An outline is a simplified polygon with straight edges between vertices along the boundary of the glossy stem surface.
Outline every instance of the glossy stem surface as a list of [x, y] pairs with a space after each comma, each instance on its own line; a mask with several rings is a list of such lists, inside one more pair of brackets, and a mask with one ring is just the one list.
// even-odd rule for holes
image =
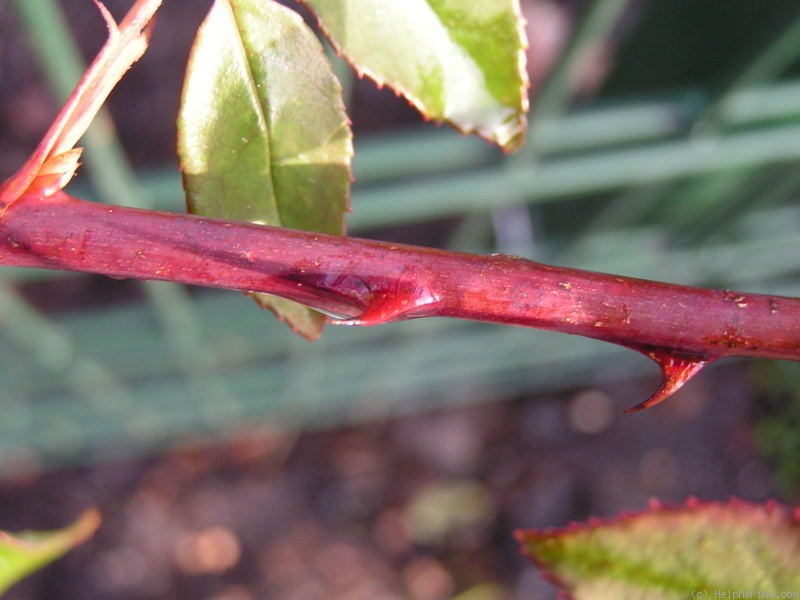
[[0, 220], [0, 265], [48, 268], [97, 273], [119, 278], [156, 279], [203, 286], [265, 292], [295, 300], [341, 317], [338, 323], [368, 325], [416, 317], [443, 316], [539, 328], [596, 338], [640, 350], [669, 372], [730, 355], [800, 360], [800, 299], [690, 287], [549, 266], [514, 257], [500, 255], [482, 256], [344, 237], [337, 237], [249, 224], [90, 203], [59, 192], [47, 198], [26, 197], [11, 205]]

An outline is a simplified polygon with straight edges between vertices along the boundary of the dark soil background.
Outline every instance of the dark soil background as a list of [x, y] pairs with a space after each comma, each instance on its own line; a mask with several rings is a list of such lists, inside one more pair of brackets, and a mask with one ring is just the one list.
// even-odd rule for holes
[[[658, 409], [623, 416], [620, 411], [646, 397], [656, 387], [656, 378], [538, 397], [488, 400], [482, 404], [332, 430], [297, 433], [266, 422], [243, 428], [222, 446], [186, 440], [154, 457], [44, 473], [28, 472], [0, 482], [0, 528], [12, 530], [62, 527], [92, 505], [100, 508], [105, 522], [94, 539], [15, 588], [7, 597], [13, 600], [158, 599], [226, 600], [283, 599], [533, 600], [555, 598], [555, 589], [520, 555], [512, 534], [516, 528], [563, 526], [574, 520], [646, 509], [649, 497], [680, 503], [690, 496], [722, 500], [734, 495], [758, 501], [776, 496], [769, 468], [754, 450], [752, 431], [757, 392], [741, 363], [710, 368]], [[150, 51], [113, 94], [109, 102], [127, 151], [138, 169], [176, 163], [174, 122], [186, 53], [203, 12], [194, 1], [171, 0], [164, 4]], [[0, 175], [7, 176], [24, 160], [53, 116], [54, 104], [7, 6], [0, 1]], [[356, 133], [420, 120], [395, 94], [358, 83], [353, 117]], [[87, 0], [63, 2], [88, 56], [103, 44], [104, 24]], [[107, 2], [117, 16], [128, 2]]]
[[155, 458], [31, 476], [0, 484], [0, 517], [5, 528], [60, 527], [89, 506], [98, 505], [106, 521], [95, 538], [13, 590], [9, 599], [131, 599], [162, 598], [217, 600], [286, 599], [544, 599], [555, 598], [555, 590], [519, 553], [512, 534], [518, 528], [564, 526], [571, 521], [645, 509], [649, 498], [678, 503], [690, 496], [723, 500], [733, 495], [758, 501], [774, 495], [768, 469], [752, 450], [750, 389], [743, 371], [735, 366], [712, 369], [657, 409], [624, 416], [620, 399], [643, 398], [654, 382], [634, 382], [603, 389], [587, 389], [557, 395], [496, 402], [327, 431], [292, 433], [264, 423], [243, 430], [227, 444], [211, 448], [187, 443]]

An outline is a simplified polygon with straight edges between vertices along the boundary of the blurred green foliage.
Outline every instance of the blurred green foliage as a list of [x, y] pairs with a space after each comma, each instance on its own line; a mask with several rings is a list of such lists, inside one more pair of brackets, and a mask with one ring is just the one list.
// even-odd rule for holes
[[800, 364], [772, 361], [758, 362], [753, 371], [757, 384], [761, 391], [756, 407], [755, 441], [758, 450], [772, 465], [775, 483], [787, 501], [797, 503], [800, 499]]

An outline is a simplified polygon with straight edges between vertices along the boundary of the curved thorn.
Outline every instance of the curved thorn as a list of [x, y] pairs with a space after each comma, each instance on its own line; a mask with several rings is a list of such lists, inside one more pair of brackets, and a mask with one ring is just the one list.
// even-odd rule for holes
[[336, 325], [363, 326], [376, 325], [389, 322], [397, 318], [413, 309], [415, 305], [407, 301], [400, 300], [393, 295], [386, 293], [382, 293], [375, 297], [362, 314], [356, 317], [341, 319], [335, 319], [330, 322]]
[[679, 389], [704, 367], [716, 358], [705, 356], [696, 356], [675, 354], [668, 351], [658, 350], [654, 351], [642, 351], [660, 366], [663, 376], [662, 382], [656, 392], [643, 402], [624, 411], [626, 413], [637, 412], [653, 406], [663, 401]]
[[343, 319], [335, 319], [330, 322], [339, 325], [364, 326], [376, 325], [405, 319], [408, 314], [413, 312], [415, 316], [421, 316], [421, 309], [436, 304], [439, 299], [438, 295], [425, 286], [417, 285], [406, 287], [401, 285], [395, 287], [390, 291], [373, 292], [368, 305], [362, 314], [356, 317]]

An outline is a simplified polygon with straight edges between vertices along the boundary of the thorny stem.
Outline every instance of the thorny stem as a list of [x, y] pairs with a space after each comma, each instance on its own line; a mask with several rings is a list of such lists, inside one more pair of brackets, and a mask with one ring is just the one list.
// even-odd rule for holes
[[732, 355], [800, 360], [800, 300], [787, 298], [702, 289], [547, 266], [511, 256], [479, 256], [295, 231], [227, 221], [94, 204], [72, 198], [62, 191], [77, 167], [81, 150], [72, 148], [114, 84], [146, 49], [153, 17], [162, 0], [138, 0], [119, 27], [99, 2], [109, 28], [109, 39], [34, 154], [17, 174], [0, 186], [0, 265], [61, 269], [98, 273], [120, 278], [151, 279], [275, 294], [337, 316], [337, 324], [366, 325], [426, 316], [445, 316], [532, 327], [581, 335], [622, 345], [642, 352], [661, 366], [663, 384], [649, 399], [630, 410], [639, 410], [662, 401], [711, 361]]
[[34, 190], [43, 195], [64, 187], [78, 167], [81, 149], [74, 147], [89, 125], [109, 94], [123, 75], [143, 54], [147, 48], [155, 14], [163, 0], [137, 0], [119, 26], [114, 21], [107, 9], [99, 0], [94, 1], [106, 21], [109, 32], [109, 38], [95, 59], [86, 71], [33, 154], [16, 174], [0, 185], [0, 215], [12, 203], [25, 194]]
[[72, 270], [104, 274], [117, 278], [158, 279], [203, 286], [272, 293], [339, 316], [338, 324], [369, 325], [418, 317], [441, 316], [532, 327], [591, 337], [638, 350], [658, 363], [665, 377], [661, 388], [637, 409], [653, 405], [671, 394], [707, 363], [723, 357], [742, 356], [800, 360], [800, 299], [697, 288], [543, 265], [516, 257], [500, 255], [481, 256], [197, 217], [94, 204], [58, 192], [48, 197], [24, 197], [9, 207], [0, 220], [0, 265]]

